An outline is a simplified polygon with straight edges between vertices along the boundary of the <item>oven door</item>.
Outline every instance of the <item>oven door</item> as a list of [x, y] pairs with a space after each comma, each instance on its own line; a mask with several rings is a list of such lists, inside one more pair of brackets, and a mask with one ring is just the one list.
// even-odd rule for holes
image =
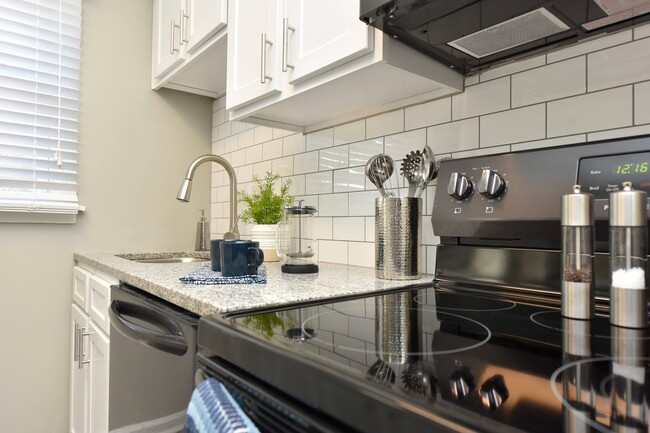
[[195, 375], [195, 384], [197, 385], [207, 378], [213, 378], [224, 384], [236, 402], [262, 433], [342, 432], [351, 433], [355, 431], [323, 416], [312, 409], [305, 406], [278, 390], [272, 388], [238, 368], [216, 357], [208, 357], [200, 352], [197, 355], [197, 369]]

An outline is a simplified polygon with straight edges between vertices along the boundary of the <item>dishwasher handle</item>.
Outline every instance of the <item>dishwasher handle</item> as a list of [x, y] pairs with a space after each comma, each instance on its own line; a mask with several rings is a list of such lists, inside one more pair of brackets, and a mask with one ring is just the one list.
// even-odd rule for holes
[[[109, 313], [111, 324], [123, 335], [128, 338], [152, 348], [178, 356], [183, 356], [188, 350], [187, 342], [183, 334], [181, 326], [173, 319], [153, 309], [143, 306], [123, 301], [113, 300], [110, 306]], [[130, 316], [166, 329], [167, 333], [149, 329], [127, 320], [124, 315]]]

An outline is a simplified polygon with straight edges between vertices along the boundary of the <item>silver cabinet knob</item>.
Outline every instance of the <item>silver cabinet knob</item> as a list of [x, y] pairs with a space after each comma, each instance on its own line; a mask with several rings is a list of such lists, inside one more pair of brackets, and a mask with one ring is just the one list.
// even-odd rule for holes
[[465, 371], [458, 371], [453, 373], [449, 380], [450, 387], [452, 395], [454, 399], [459, 400], [465, 398], [474, 388], [474, 380], [472, 376], [469, 372]]
[[450, 177], [447, 191], [449, 195], [458, 200], [461, 200], [469, 196], [473, 189], [471, 181], [464, 175], [457, 172], [453, 172]]
[[496, 171], [488, 169], [484, 169], [478, 184], [478, 192], [484, 196], [490, 198], [496, 198], [504, 191], [505, 187], [505, 182], [503, 179]]
[[502, 376], [498, 375], [489, 379], [481, 386], [480, 393], [483, 405], [487, 409], [493, 411], [501, 407], [504, 402], [509, 398], [509, 394]]

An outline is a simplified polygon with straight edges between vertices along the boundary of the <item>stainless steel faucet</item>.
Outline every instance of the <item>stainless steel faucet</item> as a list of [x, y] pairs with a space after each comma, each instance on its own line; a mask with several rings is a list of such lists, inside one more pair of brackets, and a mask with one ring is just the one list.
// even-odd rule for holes
[[228, 174], [230, 183], [229, 200], [230, 198], [230, 226], [229, 231], [224, 234], [224, 239], [239, 239], [240, 235], [237, 224], [239, 217], [237, 214], [237, 186], [236, 175], [234, 169], [230, 163], [222, 157], [212, 154], [207, 154], [196, 158], [190, 165], [184, 180], [177, 195], [177, 199], [182, 202], [188, 202], [191, 194], [191, 186], [194, 173], [198, 166], [205, 162], [215, 162], [222, 166]]

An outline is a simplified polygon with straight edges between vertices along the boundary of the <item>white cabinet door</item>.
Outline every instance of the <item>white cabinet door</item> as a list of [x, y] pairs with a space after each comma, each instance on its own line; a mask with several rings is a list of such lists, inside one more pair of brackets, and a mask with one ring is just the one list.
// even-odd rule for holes
[[228, 35], [226, 108], [230, 109], [250, 103], [280, 92], [283, 82], [281, 74], [282, 28], [283, 4], [282, 0], [234, 0], [229, 3], [228, 12]]
[[182, 16], [181, 11], [184, 5], [184, 0], [154, 0], [153, 29], [153, 65], [154, 75], [157, 79], [184, 60], [185, 54], [184, 46], [181, 45], [181, 26]]
[[[359, 0], [286, 0], [287, 20], [284, 25], [284, 36], [288, 42], [288, 57], [283, 62], [292, 65], [294, 69], [288, 68], [289, 84], [295, 84], [363, 55], [372, 51], [372, 28], [359, 20]], [[287, 22], [294, 30], [287, 29]]]
[[187, 41], [187, 51], [192, 52], [204, 42], [227, 24], [227, 0], [185, 0], [187, 1], [182, 30]]
[[87, 333], [89, 318], [77, 305], [72, 304], [71, 319], [71, 392], [70, 415], [70, 433], [88, 433], [88, 426], [87, 422], [88, 412], [89, 374], [88, 369], [80, 361], [79, 357], [81, 350], [80, 338], [83, 338], [80, 333]]
[[90, 433], [108, 433], [109, 389], [109, 338], [92, 320], [89, 325], [90, 336], [88, 342], [87, 357], [89, 369], [90, 380], [89, 399], [89, 423]]

